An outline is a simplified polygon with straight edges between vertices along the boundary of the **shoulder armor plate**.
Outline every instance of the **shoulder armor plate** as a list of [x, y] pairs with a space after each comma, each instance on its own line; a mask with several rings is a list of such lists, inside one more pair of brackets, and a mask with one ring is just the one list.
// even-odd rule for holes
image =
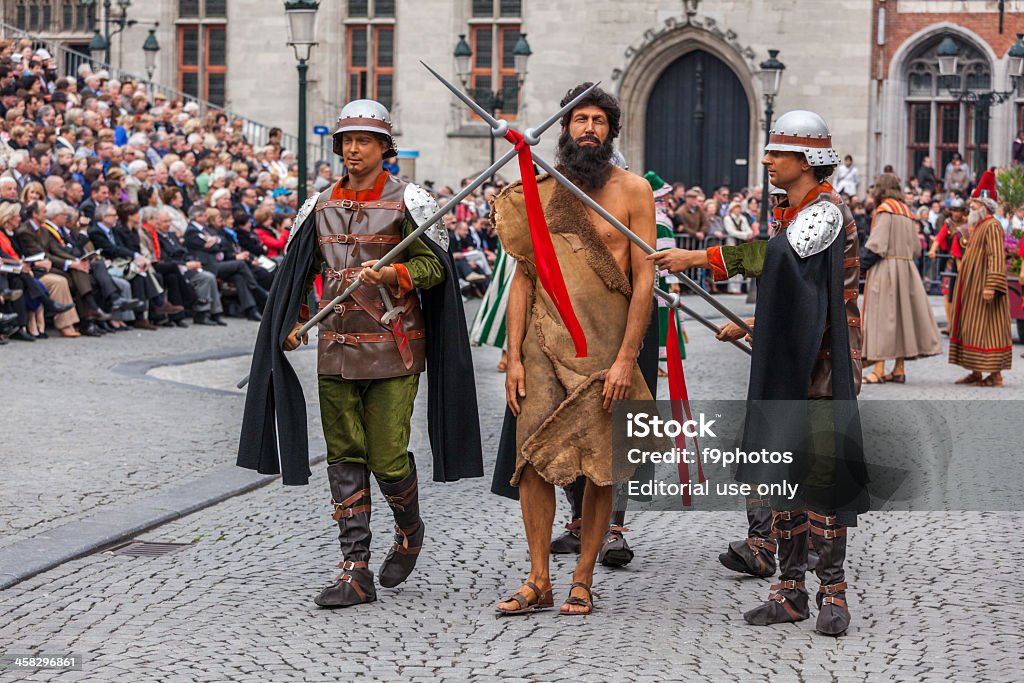
[[[437, 212], [439, 208], [433, 197], [421, 187], [413, 183], [407, 183], [404, 193], [404, 202], [407, 209], [417, 226], [422, 226], [424, 222]], [[449, 245], [449, 236], [441, 221], [437, 221], [423, 233], [447, 252]]]
[[786, 230], [787, 239], [794, 250], [803, 259], [821, 252], [828, 248], [843, 230], [843, 217], [839, 207], [825, 200], [818, 200], [810, 204], [801, 211]]
[[293, 224], [288, 236], [285, 247], [286, 252], [292, 241], [305, 221], [313, 211], [320, 196], [320, 192], [307, 198], [303, 204], [298, 210], [294, 218]]

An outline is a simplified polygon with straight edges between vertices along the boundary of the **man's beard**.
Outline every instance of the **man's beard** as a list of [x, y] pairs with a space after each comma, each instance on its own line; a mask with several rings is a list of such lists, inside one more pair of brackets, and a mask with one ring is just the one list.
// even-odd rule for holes
[[559, 138], [556, 161], [564, 170], [565, 175], [583, 190], [594, 191], [603, 187], [613, 172], [613, 166], [610, 162], [614, 147], [610, 138], [601, 143], [596, 137], [587, 135], [581, 136], [580, 141], [590, 140], [599, 144], [595, 146], [581, 146], [565, 130]]
[[984, 209], [974, 209], [970, 211], [967, 220], [969, 228], [975, 228], [988, 214]]

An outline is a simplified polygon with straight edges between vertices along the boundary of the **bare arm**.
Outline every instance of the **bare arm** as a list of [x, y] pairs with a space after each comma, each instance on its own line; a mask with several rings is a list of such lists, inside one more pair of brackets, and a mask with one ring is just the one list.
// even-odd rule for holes
[[525, 374], [522, 362], [522, 344], [525, 337], [529, 311], [529, 304], [532, 299], [533, 283], [520, 264], [515, 271], [510, 287], [506, 313], [506, 332], [508, 348], [508, 364], [506, 374], [506, 400], [514, 415], [518, 416], [520, 409], [518, 399], [526, 396], [525, 381]]
[[[631, 387], [633, 370], [648, 323], [653, 294], [654, 270], [644, 251], [630, 242], [630, 265], [632, 284], [632, 296], [629, 304], [625, 333], [616, 358], [606, 377], [603, 393], [605, 409], [611, 411], [612, 401], [627, 399]], [[636, 183], [636, 189], [630, 188], [630, 229], [647, 244], [653, 247], [656, 237], [656, 229], [653, 194], [647, 183]]]

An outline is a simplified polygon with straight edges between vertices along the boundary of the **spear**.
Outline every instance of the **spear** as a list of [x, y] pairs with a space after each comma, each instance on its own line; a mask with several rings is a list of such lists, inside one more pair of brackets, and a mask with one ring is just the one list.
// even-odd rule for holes
[[[474, 191], [519, 154], [513, 147], [452, 198], [445, 206], [440, 208], [372, 266], [373, 270], [378, 271], [398, 258], [414, 241], [462, 200]], [[297, 334], [301, 338], [351, 295], [363, 283], [359, 280], [355, 280], [340, 294], [331, 301], [300, 328]], [[542, 133], [561, 118], [564, 113], [570, 110], [598, 84], [596, 83], [563, 107], [538, 127], [529, 130], [524, 137], [528, 143], [532, 140], [536, 143]], [[491, 119], [493, 134], [504, 136], [508, 129], [508, 122]], [[236, 384], [239, 389], [244, 388], [250, 379], [248, 375]], [[456, 92], [463, 101], [473, 102], [466, 95]], [[436, 77], [443, 79], [435, 70], [424, 64]]]
[[[647, 254], [655, 253], [655, 249], [646, 243], [614, 216], [556, 169], [545, 161], [535, 150], [532, 154], [535, 163], [569, 190], [586, 205], [592, 209]], [[492, 126], [492, 131], [507, 130], [508, 126], [507, 121], [499, 121], [471, 98], [436, 71], [424, 64], [427, 69], [453, 93], [485, 121]], [[754, 334], [748, 324], [722, 303], [703, 290], [701, 286], [683, 273], [676, 273], [680, 281], [748, 334]], [[566, 111], [570, 111], [577, 101], [598, 84], [595, 83], [566, 106], [557, 114], [545, 121], [544, 128], [550, 125]], [[532, 146], [537, 144], [539, 132], [544, 132], [542, 128], [538, 130], [528, 129], [524, 134], [524, 140]]]

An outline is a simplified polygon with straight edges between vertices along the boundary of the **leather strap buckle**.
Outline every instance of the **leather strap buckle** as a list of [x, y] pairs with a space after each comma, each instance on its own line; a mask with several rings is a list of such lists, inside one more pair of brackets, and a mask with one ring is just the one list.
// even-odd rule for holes
[[819, 592], [828, 595], [830, 595], [844, 591], [848, 588], [848, 582], [841, 582], [836, 584], [824, 585], [825, 584], [819, 586]]
[[778, 583], [774, 584], [769, 589], [773, 591], [785, 589], [786, 590], [796, 590], [805, 588], [805, 581], [789, 580], [782, 580]]
[[345, 199], [340, 201], [339, 207], [344, 209], [351, 210], [358, 206], [357, 202], [351, 199]]
[[337, 564], [338, 568], [348, 571], [356, 569], [363, 569], [368, 568], [368, 563], [364, 561], [344, 561]]

